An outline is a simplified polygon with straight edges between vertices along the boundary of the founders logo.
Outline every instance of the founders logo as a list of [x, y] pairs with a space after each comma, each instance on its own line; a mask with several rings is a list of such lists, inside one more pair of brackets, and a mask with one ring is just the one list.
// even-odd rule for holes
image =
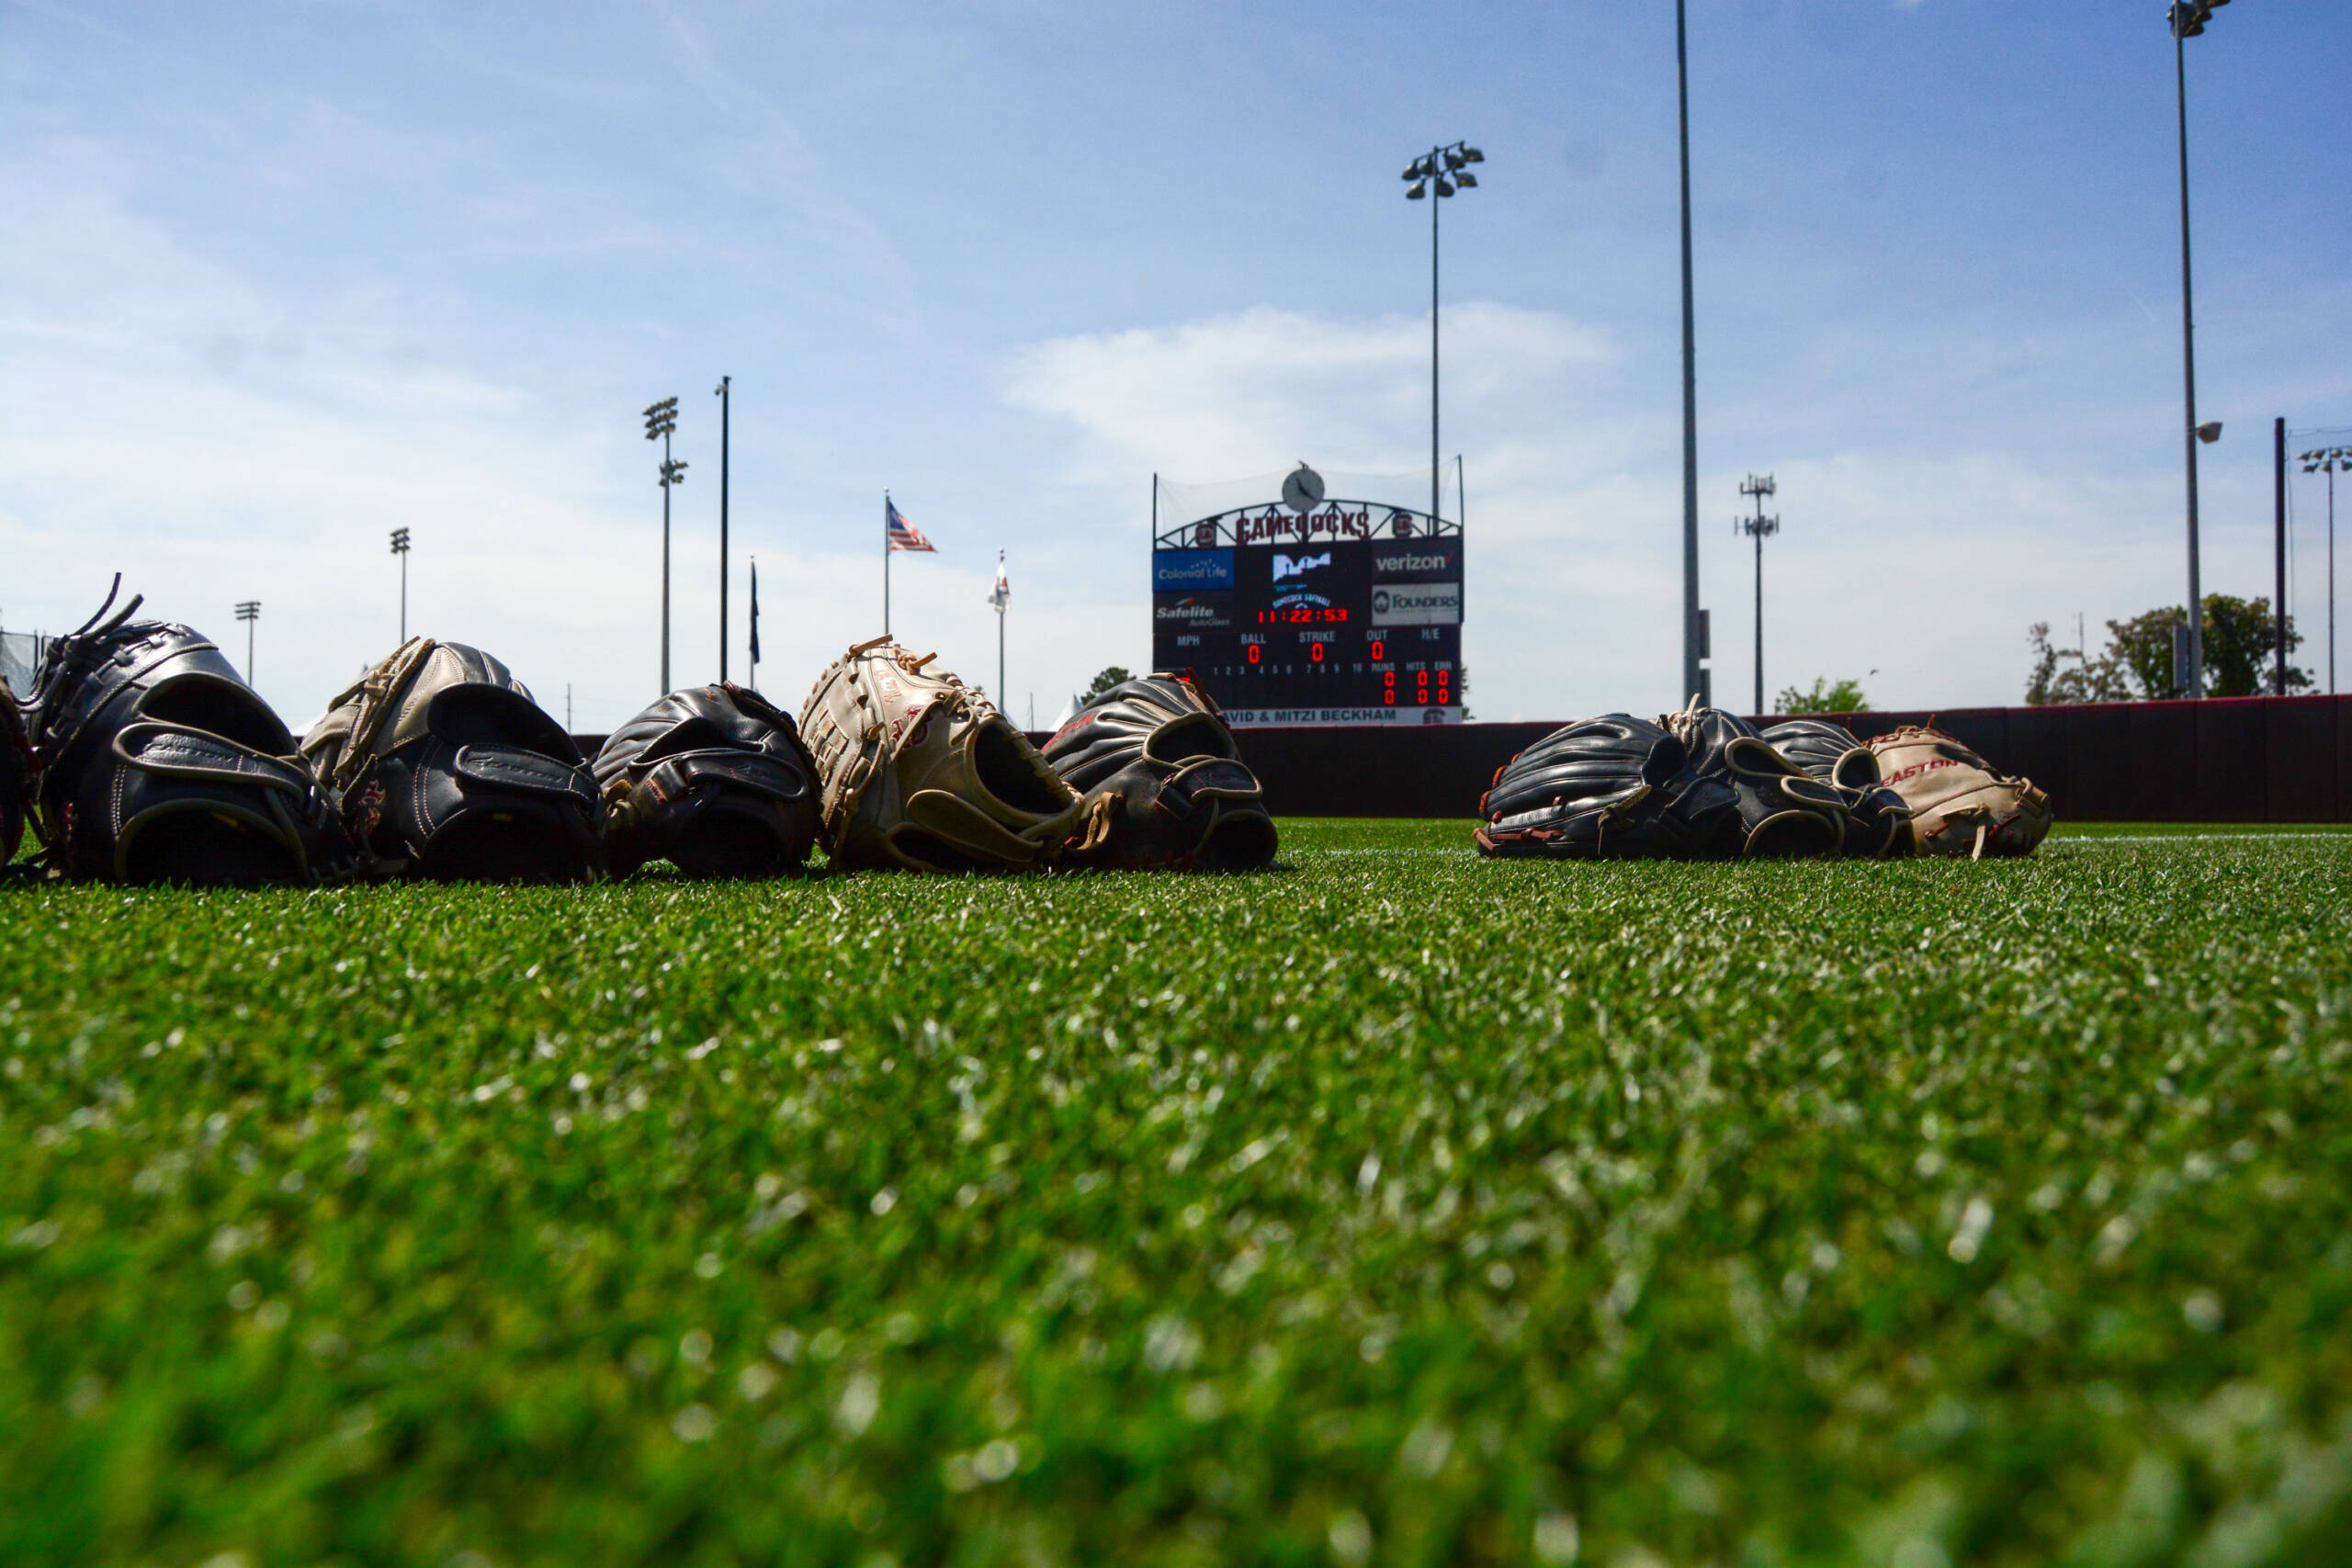
[[1371, 597], [1373, 626], [1442, 626], [1461, 623], [1462, 592], [1459, 583], [1417, 584], [1375, 584]]

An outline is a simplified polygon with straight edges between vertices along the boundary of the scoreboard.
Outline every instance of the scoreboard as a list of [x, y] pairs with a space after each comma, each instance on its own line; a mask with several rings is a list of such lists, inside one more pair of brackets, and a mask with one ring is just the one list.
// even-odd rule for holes
[[1464, 574], [1462, 525], [1386, 504], [1334, 501], [1303, 512], [1280, 504], [1240, 509], [1181, 525], [1158, 536], [1153, 552], [1153, 661], [1158, 670], [1191, 670], [1236, 726], [1442, 723], [1462, 718], [1459, 682]]

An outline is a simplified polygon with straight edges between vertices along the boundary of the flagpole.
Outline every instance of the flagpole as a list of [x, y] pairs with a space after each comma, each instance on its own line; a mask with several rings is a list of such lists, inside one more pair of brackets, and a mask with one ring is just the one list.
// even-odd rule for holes
[[888, 522], [890, 504], [889, 493], [886, 487], [885, 496], [886, 503], [883, 532], [884, 545], [884, 623], [883, 631], [886, 637], [889, 635], [890, 604], [890, 587], [889, 583], [890, 563], [890, 544]]
[[1001, 588], [1004, 581], [1004, 552], [1001, 550], [997, 610], [1000, 620], [1000, 676], [997, 692], [1000, 704], [1009, 707], [1009, 698], [1005, 687], [1005, 619], [1007, 596]]

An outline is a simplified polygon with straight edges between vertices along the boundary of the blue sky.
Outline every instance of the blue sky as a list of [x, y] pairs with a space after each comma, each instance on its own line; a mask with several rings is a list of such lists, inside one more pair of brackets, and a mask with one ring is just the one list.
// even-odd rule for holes
[[[1668, 6], [555, 5], [0, 6], [0, 369], [14, 406], [0, 439], [0, 626], [55, 629], [81, 618], [119, 568], [158, 610], [234, 643], [233, 602], [263, 600], [257, 684], [297, 724], [396, 637], [391, 526], [413, 530], [411, 626], [491, 648], [583, 729], [605, 729], [656, 694], [660, 497], [638, 410], [679, 395], [676, 678], [716, 674], [717, 378], [733, 376], [735, 578], [760, 558], [765, 689], [796, 705], [825, 660], [878, 627], [878, 502], [887, 485], [943, 552], [898, 563], [896, 629], [971, 679], [994, 683], [995, 625], [983, 599], [999, 547], [1011, 558], [1010, 706], [1045, 717], [1103, 663], [1147, 661], [1149, 474], [1208, 483], [1291, 466], [1396, 472], [1427, 461], [1427, 206], [1404, 202], [1397, 173], [1419, 147], [1464, 136], [1487, 152], [1483, 186], [1445, 209], [1446, 443], [1465, 457], [1471, 532], [1465, 658], [1479, 716], [1551, 718], [1679, 700], [1679, 427], [1671, 6]], [[2015, 701], [2031, 621], [2119, 616], [2182, 598], [2178, 290], [2170, 44], [2154, 0], [1696, 0], [1691, 35], [1704, 601], [1715, 609], [1719, 695], [1749, 688], [1751, 559], [1730, 528], [1743, 473], [1774, 471], [1785, 532], [1766, 551], [1768, 683], [1859, 675], [1882, 707]], [[2227, 423], [2204, 468], [2208, 588], [2269, 592], [2269, 424], [2352, 427], [2352, 8], [2314, 0], [2243, 0], [2189, 47], [2201, 414]], [[2324, 607], [2317, 481], [2299, 479], [2296, 611], [2316, 643]]]

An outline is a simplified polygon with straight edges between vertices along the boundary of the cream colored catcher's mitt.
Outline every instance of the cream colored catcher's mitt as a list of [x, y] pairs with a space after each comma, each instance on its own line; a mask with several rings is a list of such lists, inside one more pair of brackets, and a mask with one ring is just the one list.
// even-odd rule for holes
[[2001, 773], [1966, 745], [1931, 726], [1905, 726], [1867, 741], [1878, 761], [1883, 784], [1894, 790], [1911, 809], [1920, 851], [1927, 854], [2019, 856], [2030, 854], [2047, 833], [2052, 819], [2047, 795], [2024, 777]]
[[1054, 860], [1081, 823], [1080, 798], [987, 699], [947, 672], [929, 668], [934, 654], [918, 656], [886, 637], [854, 646], [821, 674], [799, 715], [800, 736], [814, 758], [821, 785], [822, 818], [834, 868], [904, 867], [940, 872], [1028, 869]]

